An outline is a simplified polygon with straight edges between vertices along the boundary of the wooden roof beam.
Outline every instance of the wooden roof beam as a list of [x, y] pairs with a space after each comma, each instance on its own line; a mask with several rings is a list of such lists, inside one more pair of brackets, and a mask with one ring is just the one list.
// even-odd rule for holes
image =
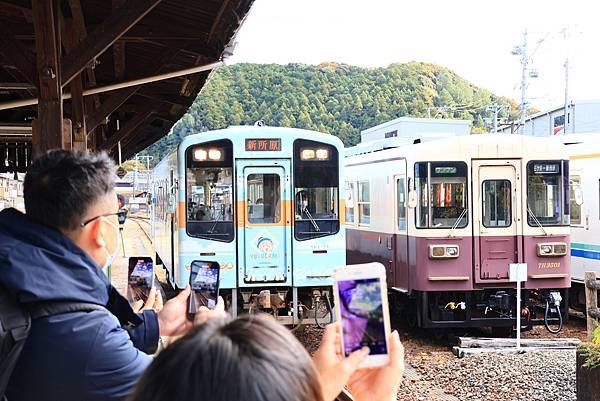
[[100, 25], [93, 30], [79, 45], [74, 51], [62, 59], [62, 78], [61, 83], [63, 86], [69, 82], [93, 60], [110, 47], [115, 41], [159, 4], [162, 0], [130, 0], [122, 7], [115, 11]]
[[101, 106], [94, 113], [89, 115], [87, 119], [87, 129], [88, 133], [92, 131], [104, 122], [105, 122], [108, 117], [128, 100], [132, 96], [136, 93], [140, 86], [136, 86], [127, 88], [117, 91], [101, 103]]
[[28, 82], [37, 86], [38, 84], [38, 80], [35, 68], [35, 55], [27, 50], [15, 37], [12, 31], [4, 24], [0, 24], [0, 51], [4, 56], [4, 58], [10, 62]]
[[[114, 72], [116, 80], [121, 80], [125, 77], [126, 59], [126, 55], [125, 42], [121, 41], [116, 41], [113, 47]], [[123, 6], [125, 0], [112, 0], [112, 8], [114, 13], [118, 9]]]
[[[76, 33], [79, 38], [79, 42], [85, 39], [87, 35], [87, 31], [80, 0], [68, 0], [69, 6], [71, 10], [73, 25]], [[83, 99], [87, 109], [89, 111], [96, 109], [101, 106], [100, 105], [99, 95], [95, 95], [87, 99]], [[90, 65], [86, 66], [87, 81], [90, 87], [93, 87], [97, 85], [94, 68]]]
[[137, 114], [129, 120], [106, 141], [105, 143], [101, 144], [101, 148], [109, 150], [109, 151], [116, 147], [119, 141], [124, 142], [131, 134], [136, 132], [139, 127], [144, 124], [149, 122], [154, 119], [154, 110], [147, 110]]

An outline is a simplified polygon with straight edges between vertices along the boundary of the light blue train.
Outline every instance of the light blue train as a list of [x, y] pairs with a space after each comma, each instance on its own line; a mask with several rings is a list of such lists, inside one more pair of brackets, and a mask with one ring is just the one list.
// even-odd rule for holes
[[217, 261], [220, 265], [220, 292], [233, 313], [252, 313], [260, 311], [271, 313], [285, 324], [327, 323], [332, 319], [331, 300], [332, 274], [335, 266], [345, 265], [344, 190], [340, 183], [343, 166], [343, 145], [339, 139], [331, 135], [305, 130], [254, 125], [234, 127], [191, 135], [182, 141], [177, 150], [159, 163], [153, 173], [152, 237], [158, 263], [162, 262], [172, 287], [181, 289], [188, 284], [191, 262], [196, 261]]

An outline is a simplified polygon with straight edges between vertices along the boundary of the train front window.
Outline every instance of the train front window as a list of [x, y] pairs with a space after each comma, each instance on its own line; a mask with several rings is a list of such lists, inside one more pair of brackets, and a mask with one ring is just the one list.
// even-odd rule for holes
[[468, 223], [466, 181], [467, 183], [467, 165], [463, 162], [423, 162], [415, 164], [415, 179], [418, 201], [416, 212], [416, 228], [461, 228], [466, 227]]
[[333, 146], [313, 141], [299, 139], [294, 142], [294, 235], [297, 240], [305, 240], [334, 234], [339, 231], [339, 157], [337, 149]]
[[531, 226], [569, 225], [569, 204], [568, 161], [555, 160], [553, 161], [533, 161], [528, 163], [527, 168], [527, 204], [528, 224]]
[[195, 145], [186, 150], [186, 229], [189, 236], [219, 241], [231, 242], [234, 237], [233, 172], [232, 159], [232, 146], [230, 141], [225, 140]]

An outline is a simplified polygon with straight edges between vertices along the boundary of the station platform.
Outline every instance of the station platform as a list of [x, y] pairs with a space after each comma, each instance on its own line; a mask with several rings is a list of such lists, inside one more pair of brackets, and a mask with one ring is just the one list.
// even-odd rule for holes
[[[110, 269], [110, 274], [111, 282], [120, 293], [126, 296], [127, 286], [128, 262], [130, 257], [141, 257], [145, 256], [154, 258], [155, 254], [149, 237], [150, 233], [150, 224], [148, 214], [143, 212], [137, 213], [130, 213], [123, 226], [122, 234], [123, 238], [118, 255], [115, 259]], [[164, 283], [166, 279], [165, 273], [161, 266], [155, 270], [158, 280]]]

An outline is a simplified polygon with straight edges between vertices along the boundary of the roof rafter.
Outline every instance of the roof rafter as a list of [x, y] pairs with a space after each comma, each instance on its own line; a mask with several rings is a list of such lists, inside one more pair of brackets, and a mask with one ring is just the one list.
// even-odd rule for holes
[[115, 11], [100, 25], [93, 30], [79, 45], [76, 49], [67, 56], [62, 59], [62, 85], [66, 84], [92, 61], [107, 49], [121, 36], [159, 4], [162, 0], [131, 0], [122, 7]]

